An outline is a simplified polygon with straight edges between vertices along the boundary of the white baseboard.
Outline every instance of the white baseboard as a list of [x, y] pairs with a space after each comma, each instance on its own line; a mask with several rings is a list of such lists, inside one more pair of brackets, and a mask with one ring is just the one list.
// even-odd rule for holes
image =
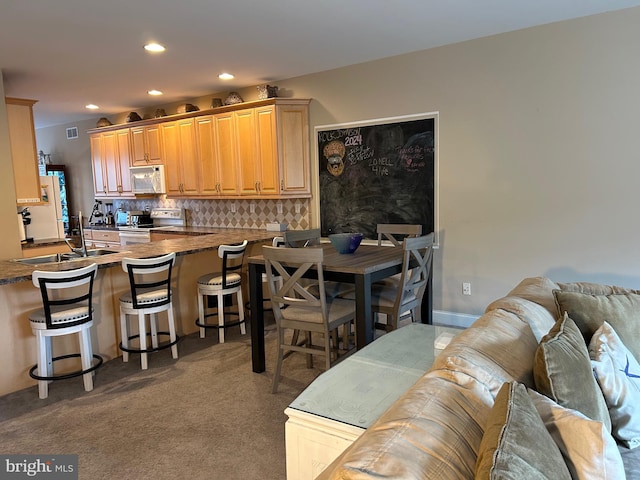
[[433, 324], [440, 325], [452, 326], [456, 327], [465, 328], [469, 327], [479, 316], [443, 311], [433, 310]]

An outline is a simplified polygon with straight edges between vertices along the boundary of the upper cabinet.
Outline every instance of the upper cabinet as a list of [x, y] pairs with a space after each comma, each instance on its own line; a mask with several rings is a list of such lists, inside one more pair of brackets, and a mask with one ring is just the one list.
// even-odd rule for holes
[[132, 156], [132, 165], [137, 166], [142, 166], [152, 164], [163, 164], [161, 141], [160, 125], [150, 125], [148, 126], [134, 127], [130, 128]]
[[32, 107], [37, 101], [6, 97], [5, 100], [9, 131], [10, 148], [11, 152], [17, 205], [33, 205], [41, 203], [41, 192], [39, 176], [38, 163]]
[[200, 116], [196, 118], [196, 131], [197, 147], [200, 169], [199, 174], [200, 182], [200, 194], [207, 196], [222, 196], [226, 195], [233, 196], [238, 194], [237, 173], [237, 156], [235, 152], [235, 140], [233, 120], [233, 112], [225, 114]]
[[[272, 98], [209, 110], [144, 121], [143, 125], [129, 127], [131, 148], [128, 160], [131, 165], [162, 163], [166, 166], [167, 195], [171, 197], [222, 198], [261, 198], [310, 197], [309, 116], [308, 108], [310, 100]], [[110, 170], [96, 168], [96, 164], [109, 165], [108, 159], [114, 156], [103, 140], [101, 145], [93, 141], [93, 135], [117, 131], [117, 126], [92, 130], [92, 151], [100, 148], [99, 153], [94, 155], [94, 166], [96, 190], [102, 185], [103, 196], [113, 195], [108, 181]]]
[[185, 119], [161, 124], [161, 136], [165, 161], [167, 194], [173, 196], [187, 196], [199, 194], [199, 184], [198, 159], [196, 155], [196, 146], [194, 118]]
[[131, 164], [131, 149], [129, 128], [90, 134], [90, 138], [94, 181], [94, 192], [96, 197], [133, 197], [129, 168]]

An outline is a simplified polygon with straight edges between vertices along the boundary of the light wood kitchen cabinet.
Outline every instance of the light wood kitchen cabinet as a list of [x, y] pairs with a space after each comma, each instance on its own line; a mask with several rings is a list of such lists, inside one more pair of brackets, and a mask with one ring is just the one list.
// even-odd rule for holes
[[211, 115], [195, 118], [196, 130], [197, 148], [200, 167], [200, 194], [207, 196], [236, 195], [238, 191], [237, 182], [237, 165], [234, 144], [233, 115], [229, 113], [215, 116]]
[[132, 151], [132, 165], [137, 166], [141, 166], [153, 164], [163, 164], [160, 124], [156, 125], [134, 127], [130, 128]]
[[94, 192], [96, 197], [133, 197], [129, 168], [131, 164], [131, 155], [129, 129], [121, 129], [92, 134], [90, 137], [94, 178]]
[[278, 168], [275, 147], [275, 117], [272, 106], [265, 109], [250, 109], [234, 112], [238, 160], [240, 193], [244, 195], [278, 195]]
[[[141, 125], [128, 128], [130, 135], [129, 165], [166, 164], [167, 195], [175, 197], [220, 198], [307, 198], [311, 196], [310, 177], [309, 127], [309, 100], [272, 98], [200, 112], [191, 112], [161, 119], [143, 120]], [[96, 196], [122, 195], [121, 191], [112, 192], [110, 179], [116, 172], [96, 168], [100, 165], [107, 165], [114, 149], [124, 147], [115, 139], [116, 145], [105, 150], [92, 136], [92, 150], [95, 174]], [[119, 129], [115, 127], [105, 127], [114, 132]], [[92, 130], [90, 134], [107, 132]]]
[[290, 100], [286, 102], [275, 104], [276, 120], [276, 133], [277, 137], [276, 146], [280, 186], [279, 192], [281, 196], [300, 197], [310, 197], [311, 193], [310, 179], [309, 116], [308, 108], [309, 100]]
[[161, 136], [165, 161], [167, 194], [175, 196], [199, 195], [199, 164], [196, 152], [195, 126], [193, 117], [181, 120], [161, 124]]
[[115, 230], [93, 229], [85, 228], [84, 231], [85, 244], [87, 248], [103, 248], [120, 246], [120, 241], [119, 232]]
[[34, 205], [41, 204], [41, 189], [39, 175], [32, 107], [38, 101], [6, 97], [5, 100], [9, 133], [10, 149], [12, 158], [14, 182], [16, 193], [16, 205]]

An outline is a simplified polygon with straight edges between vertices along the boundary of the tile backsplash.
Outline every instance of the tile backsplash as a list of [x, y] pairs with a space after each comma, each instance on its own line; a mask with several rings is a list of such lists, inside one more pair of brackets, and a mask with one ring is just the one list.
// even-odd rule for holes
[[[182, 199], [172, 199], [159, 197], [155, 198], [128, 200], [113, 200], [114, 209], [121, 208], [125, 210], [142, 210], [160, 207], [181, 208], [186, 209], [187, 221], [188, 226], [197, 226], [227, 228], [266, 228], [266, 223], [273, 222], [287, 223], [289, 230], [310, 229], [310, 218], [309, 211], [310, 199], [294, 199], [254, 200], [244, 199], [222, 200]], [[280, 206], [282, 214], [278, 212]]]

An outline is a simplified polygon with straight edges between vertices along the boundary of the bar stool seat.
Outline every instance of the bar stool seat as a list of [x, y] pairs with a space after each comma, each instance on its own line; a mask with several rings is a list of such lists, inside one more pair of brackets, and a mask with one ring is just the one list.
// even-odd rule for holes
[[[29, 313], [30, 326], [37, 342], [37, 364], [29, 370], [29, 375], [38, 381], [39, 398], [43, 399], [48, 397], [48, 383], [51, 381], [83, 376], [85, 392], [93, 390], [93, 372], [104, 363], [102, 357], [92, 353], [90, 329], [93, 325], [93, 316], [92, 301], [93, 283], [97, 270], [96, 263], [78, 269], [56, 272], [34, 271], [32, 277], [33, 285], [41, 290], [44, 308]], [[52, 337], [68, 335], [78, 333], [80, 353], [74, 353], [52, 357]], [[74, 371], [54, 374], [53, 369], [54, 362], [75, 357], [81, 358], [81, 368]]]
[[[220, 245], [218, 249], [218, 255], [222, 260], [222, 271], [205, 274], [197, 279], [198, 299], [198, 319], [194, 322], [200, 328], [200, 338], [205, 338], [206, 328], [218, 328], [219, 343], [224, 343], [225, 337], [225, 329], [234, 326], [240, 326], [241, 334], [245, 336], [246, 332], [241, 276], [240, 274], [243, 264], [244, 255], [248, 241], [244, 240], [240, 245]], [[225, 297], [230, 298], [233, 294], [237, 295], [238, 312], [225, 311]], [[206, 313], [205, 300], [209, 297], [216, 297], [217, 312]], [[212, 316], [218, 316], [218, 324], [207, 323], [206, 318]], [[225, 322], [225, 315], [237, 316], [239, 320], [232, 322]]]
[[[161, 256], [141, 259], [125, 258], [121, 261], [123, 270], [128, 273], [130, 282], [130, 290], [120, 296], [120, 304], [121, 341], [119, 347], [123, 354], [123, 361], [128, 363], [129, 353], [141, 353], [141, 368], [145, 371], [148, 367], [148, 353], [159, 351], [171, 347], [172, 358], [177, 359], [178, 355], [177, 344], [180, 338], [176, 333], [171, 287], [171, 278], [172, 268], [175, 262], [175, 252]], [[158, 331], [157, 314], [165, 310], [167, 314], [169, 331]], [[138, 319], [138, 334], [130, 334], [128, 315], [135, 315]], [[139, 339], [139, 344], [137, 348], [131, 345], [130, 340]], [[169, 337], [167, 341], [160, 343], [158, 336]], [[149, 314], [149, 324], [150, 332], [147, 334], [146, 319]], [[151, 347], [147, 343], [147, 336], [151, 336]]]

